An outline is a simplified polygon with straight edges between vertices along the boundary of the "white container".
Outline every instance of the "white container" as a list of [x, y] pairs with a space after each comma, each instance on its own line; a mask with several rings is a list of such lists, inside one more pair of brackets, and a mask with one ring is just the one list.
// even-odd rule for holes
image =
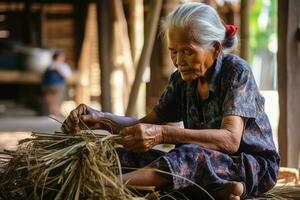
[[48, 66], [51, 64], [52, 60], [53, 51], [48, 49], [37, 48], [29, 47], [23, 47], [19, 49], [19, 51], [22, 56], [22, 62], [21, 60], [22, 68], [24, 68], [26, 70], [35, 72], [40, 74], [44, 73]]

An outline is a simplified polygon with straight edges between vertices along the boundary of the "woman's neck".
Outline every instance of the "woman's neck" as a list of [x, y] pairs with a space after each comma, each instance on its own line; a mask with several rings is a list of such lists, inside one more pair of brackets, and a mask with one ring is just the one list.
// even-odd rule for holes
[[204, 100], [208, 98], [209, 94], [208, 82], [206, 78], [200, 78], [198, 79], [197, 88], [198, 92], [202, 100]]

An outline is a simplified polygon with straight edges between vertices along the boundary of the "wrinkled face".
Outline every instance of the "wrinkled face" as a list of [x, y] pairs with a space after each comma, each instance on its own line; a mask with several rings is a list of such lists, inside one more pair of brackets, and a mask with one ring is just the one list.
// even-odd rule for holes
[[187, 31], [181, 28], [171, 28], [168, 33], [169, 43], [169, 47], [171, 58], [175, 67], [177, 68], [180, 73], [183, 80], [187, 81], [191, 81], [196, 79], [200, 77], [205, 77], [208, 69], [212, 66], [214, 61], [217, 56], [214, 49], [203, 48], [199, 44], [192, 40]]

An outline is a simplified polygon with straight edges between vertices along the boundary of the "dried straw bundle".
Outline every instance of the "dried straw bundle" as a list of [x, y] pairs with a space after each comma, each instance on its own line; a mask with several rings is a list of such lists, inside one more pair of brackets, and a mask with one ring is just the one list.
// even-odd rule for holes
[[283, 185], [281, 186], [276, 186], [272, 189], [264, 194], [256, 198], [253, 198], [253, 200], [264, 200], [268, 199], [277, 200], [293, 200], [300, 199], [300, 185]]
[[107, 135], [96, 135], [85, 132], [78, 135], [74, 135], [39, 133], [33, 133], [33, 138], [29, 138], [21, 141], [16, 151], [5, 151], [1, 152], [0, 163], [0, 199], [88, 199], [108, 199], [121, 200], [134, 199], [134, 194], [128, 190], [124, 184], [119, 179], [118, 175], [121, 175], [121, 167], [115, 150], [119, 136]]

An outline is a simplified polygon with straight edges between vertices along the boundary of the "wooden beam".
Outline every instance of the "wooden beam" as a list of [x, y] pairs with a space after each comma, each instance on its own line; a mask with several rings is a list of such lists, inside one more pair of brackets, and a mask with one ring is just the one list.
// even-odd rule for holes
[[75, 31], [74, 36], [75, 34], [75, 61], [76, 65], [78, 64], [80, 56], [84, 38], [86, 22], [87, 18], [88, 4], [86, 1], [77, 0], [75, 1], [74, 2], [74, 12], [73, 14], [75, 22], [75, 28], [74, 26]]
[[101, 81], [100, 79], [101, 85], [101, 99], [102, 111], [107, 112], [111, 112], [111, 87], [110, 82], [112, 62], [111, 59], [111, 51], [110, 47], [111, 35], [111, 26], [110, 28], [111, 20], [110, 14], [111, 6], [110, 8], [111, 1], [101, 0], [97, 0], [97, 19], [98, 23], [99, 53], [100, 67]]
[[[134, 65], [134, 71], [137, 66], [137, 64], [141, 54], [144, 42], [144, 11], [143, 0], [132, 0], [130, 1], [129, 2], [129, 29], [131, 46], [132, 58]], [[146, 84], [143, 80], [142, 82], [139, 89], [139, 93], [137, 98], [137, 102], [135, 105], [134, 112], [134, 116], [139, 117], [145, 116], [146, 112], [145, 107], [146, 109]]]
[[40, 14], [40, 31], [41, 29], [40, 38], [40, 43], [41, 47], [47, 46], [46, 45], [46, 35], [47, 37], [46, 29], [46, 25], [45, 27], [46, 21], [46, 17], [45, 6], [43, 5], [41, 5]]
[[[287, 73], [287, 98], [287, 114], [288, 114], [287, 118], [288, 122], [287, 126], [288, 130], [288, 146], [287, 144], [288, 159], [287, 161], [288, 167], [297, 167], [297, 161], [300, 150], [300, 137], [299, 130], [300, 108], [299, 104], [300, 100], [300, 78], [300, 67], [299, 69], [300, 58], [299, 54], [300, 50], [300, 44], [296, 38], [296, 33], [299, 26], [300, 12], [300, 0], [289, 0], [288, 15], [288, 21], [284, 23], [288, 23], [287, 32], [287, 42], [286, 40], [287, 48]], [[281, 28], [282, 24], [278, 27]]]
[[113, 64], [114, 70], [111, 76], [112, 82], [112, 108], [113, 112], [120, 114], [124, 114], [127, 106], [131, 87], [133, 82], [134, 76], [134, 65], [132, 59], [132, 54], [131, 50], [126, 18], [123, 7], [122, 0], [112, 0], [112, 18], [113, 24], [112, 52]]
[[24, 16], [23, 20], [25, 21], [24, 26], [24, 43], [28, 45], [32, 45], [32, 34], [31, 17], [31, 0], [25, 0], [24, 5], [24, 9], [23, 14], [24, 12]]
[[[92, 80], [91, 76], [94, 71], [92, 72], [93, 63], [98, 63], [97, 57], [99, 56], [98, 51], [98, 44], [97, 19], [97, 9], [95, 4], [89, 4], [87, 14], [87, 19], [85, 25], [85, 34], [80, 52], [81, 52], [78, 63], [79, 76], [76, 94], [76, 100], [77, 104], [82, 103], [90, 104], [91, 100]], [[100, 84], [99, 87], [100, 89]]]
[[286, 55], [287, 48], [286, 44], [287, 38], [287, 33], [288, 23], [287, 25], [288, 17], [288, 1], [284, 0], [278, 0], [278, 27], [280, 27], [278, 30], [278, 52], [277, 56], [278, 68], [278, 84], [279, 102], [280, 112], [278, 130], [278, 138], [279, 150], [281, 158], [281, 166], [287, 166], [287, 156], [288, 158], [287, 151], [287, 53]]
[[249, 61], [250, 51], [250, 46], [249, 42], [250, 36], [249, 38], [250, 33], [249, 29], [250, 13], [250, 7], [251, 1], [247, 0], [241, 0], [241, 11], [240, 9], [241, 17], [240, 30], [241, 48], [241, 57], [246, 60]]
[[153, 1], [153, 5], [151, 10], [148, 14], [146, 18], [145, 28], [146, 27], [150, 28], [146, 32], [145, 42], [142, 51], [141, 56], [139, 60], [134, 81], [130, 95], [128, 104], [126, 112], [126, 115], [131, 116], [134, 114], [134, 110], [139, 90], [143, 75], [147, 65], [149, 65], [150, 58], [152, 51], [154, 42], [156, 35], [158, 25], [162, 6], [162, 0], [156, 0], [158, 1]]
[[129, 28], [131, 48], [133, 62], [136, 64], [140, 57], [141, 52], [143, 47], [144, 39], [144, 17], [143, 0], [133, 0], [129, 1]]
[[299, 69], [300, 57], [298, 54], [300, 50], [300, 44], [296, 36], [297, 30], [299, 26], [300, 12], [300, 0], [279, 0], [279, 16], [278, 24], [279, 30], [279, 39], [278, 62], [278, 84], [280, 112], [279, 127], [278, 135], [279, 139], [279, 147], [282, 158], [281, 164], [284, 166], [293, 167], [297, 167], [300, 148], [299, 120], [300, 118], [300, 108], [299, 104], [300, 100], [300, 89], [299, 91], [300, 83], [300, 67]]
[[[42, 74], [35, 72], [30, 71], [12, 70], [0, 70], [0, 84], [40, 84], [42, 80]], [[77, 84], [78, 80], [78, 74], [76, 71], [72, 73], [72, 75], [67, 80], [67, 84], [72, 85], [73, 85]]]

